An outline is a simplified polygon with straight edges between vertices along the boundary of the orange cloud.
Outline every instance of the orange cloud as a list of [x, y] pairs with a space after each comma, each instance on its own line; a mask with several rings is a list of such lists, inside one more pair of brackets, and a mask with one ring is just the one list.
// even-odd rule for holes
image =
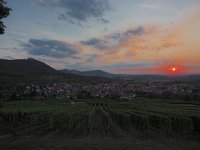
[[[167, 52], [173, 48], [177, 47], [180, 43], [172, 34], [168, 33], [164, 30], [160, 29], [162, 27], [154, 27], [149, 26], [145, 27], [145, 33], [139, 36], [131, 36], [119, 44], [119, 45], [115, 50], [102, 53], [101, 57], [99, 61], [106, 63], [127, 62], [132, 63], [130, 62], [145, 61], [156, 61], [162, 58], [169, 58], [165, 55], [165, 51], [168, 51]], [[160, 31], [164, 31], [165, 32], [160, 32]], [[160, 52], [160, 51], [164, 51], [164, 52]]]
[[[77, 56], [81, 58], [77, 60], [66, 59], [64, 62], [70, 62], [79, 63], [83, 65], [89, 65], [95, 67], [111, 65], [123, 63], [136, 64], [139, 62], [150, 62], [155, 64], [155, 66], [147, 68], [126, 68], [118, 70], [112, 70], [115, 72], [124, 73], [159, 73], [170, 74], [171, 72], [170, 67], [176, 67], [177, 71], [176, 73], [180, 74], [200, 72], [200, 68], [198, 64], [200, 64], [200, 22], [199, 18], [200, 16], [200, 11], [194, 11], [193, 14], [182, 19], [177, 21], [176, 23], [165, 25], [162, 24], [158, 25], [143, 25], [144, 30], [141, 28], [136, 27], [130, 28], [130, 27], [121, 32], [117, 34], [113, 34], [102, 37], [85, 42], [85, 43], [90, 44], [96, 44], [91, 42], [96, 42], [97, 45], [87, 45], [81, 42], [76, 42], [72, 44], [81, 52]], [[95, 61], [87, 62], [88, 56], [96, 55]], [[172, 60], [170, 61], [166, 61], [163, 63], [158, 63], [162, 60]], [[101, 44], [105, 44], [101, 48]]]
[[[166, 64], [162, 66], [156, 66], [153, 68], [138, 68], [134, 69], [134, 73], [157, 73], [171, 73], [167, 71], [170, 66], [177, 66], [177, 73], [192, 73], [200, 71], [198, 65], [192, 67], [192, 64], [200, 64], [200, 58], [199, 60], [200, 54], [200, 21], [199, 19], [200, 15], [200, 11], [195, 11], [192, 15], [188, 16], [174, 24], [167, 25], [151, 26], [145, 26], [145, 32], [139, 36], [131, 36], [119, 44], [119, 45], [115, 50], [101, 53], [100, 58], [96, 61], [105, 65], [107, 64], [124, 63], [136, 63], [140, 61], [153, 62], [158, 62], [161, 60], [175, 60], [174, 64]], [[128, 72], [132, 72], [130, 68], [126, 68], [122, 71]]]

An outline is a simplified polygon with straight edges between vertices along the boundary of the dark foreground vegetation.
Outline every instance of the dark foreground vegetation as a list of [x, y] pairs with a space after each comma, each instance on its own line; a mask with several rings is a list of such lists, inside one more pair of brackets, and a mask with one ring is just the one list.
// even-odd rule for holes
[[200, 131], [200, 103], [196, 102], [190, 102], [175, 100], [176, 101], [141, 99], [136, 99], [131, 102], [121, 102], [96, 100], [81, 102], [66, 102], [65, 100], [55, 101], [34, 101], [17, 101], [7, 102], [1, 105], [0, 114], [0, 146], [4, 149], [79, 149], [163, 149], [199, 149], [200, 147], [199, 141]]

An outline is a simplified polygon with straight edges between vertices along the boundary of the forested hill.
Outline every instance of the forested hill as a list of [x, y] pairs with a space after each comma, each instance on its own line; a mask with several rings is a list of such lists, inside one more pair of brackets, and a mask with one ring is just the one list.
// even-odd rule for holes
[[56, 70], [44, 63], [40, 61], [30, 58], [26, 59], [22, 59], [10, 60], [6, 60], [0, 59], [0, 74], [8, 75], [12, 74], [10, 75], [58, 75], [62, 74], [60, 72]]

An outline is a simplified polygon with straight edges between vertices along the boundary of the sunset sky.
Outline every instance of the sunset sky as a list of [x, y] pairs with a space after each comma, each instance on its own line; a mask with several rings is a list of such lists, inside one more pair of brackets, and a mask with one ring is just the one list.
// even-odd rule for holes
[[4, 21], [7, 27], [5, 35], [0, 35], [0, 59], [18, 59], [31, 57], [42, 61], [57, 69], [65, 69], [90, 70], [99, 69], [114, 73], [133, 74], [200, 74], [200, 0], [7, 0], [7, 5], [13, 9], [10, 15]]

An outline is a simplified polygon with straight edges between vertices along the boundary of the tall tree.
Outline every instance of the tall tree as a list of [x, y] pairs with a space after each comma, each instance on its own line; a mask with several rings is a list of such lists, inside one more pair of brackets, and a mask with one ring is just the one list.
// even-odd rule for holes
[[4, 24], [2, 20], [3, 19], [7, 17], [10, 13], [10, 12], [12, 9], [6, 6], [6, 2], [4, 0], [0, 0], [0, 34], [4, 34], [6, 26]]

